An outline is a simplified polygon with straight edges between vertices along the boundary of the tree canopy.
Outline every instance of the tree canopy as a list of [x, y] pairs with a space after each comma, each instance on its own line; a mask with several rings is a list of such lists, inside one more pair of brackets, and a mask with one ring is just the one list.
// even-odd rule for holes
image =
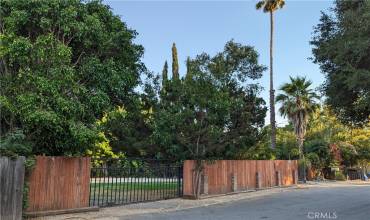
[[296, 137], [299, 147], [300, 152], [303, 153], [303, 146], [304, 140], [306, 133], [307, 128], [308, 120], [310, 116], [315, 110], [318, 106], [317, 101], [318, 97], [315, 93], [310, 87], [313, 83], [304, 77], [290, 77], [290, 82], [284, 84], [280, 87], [281, 93], [276, 97], [276, 101], [282, 105], [279, 110], [282, 116], [287, 117], [293, 126]]
[[369, 38], [370, 30], [370, 2], [366, 0], [352, 1], [345, 1], [337, 0], [331, 13], [322, 13], [320, 23], [315, 27], [314, 34], [311, 43], [313, 47], [313, 61], [318, 64], [325, 75], [326, 79], [323, 89], [327, 97], [327, 102], [337, 115], [341, 121], [353, 125], [365, 125], [369, 122], [370, 112], [370, 42]]
[[252, 47], [242, 45], [231, 41], [226, 44], [223, 51], [212, 57], [204, 53], [193, 59], [188, 59], [187, 64], [188, 68], [186, 76], [180, 80], [170, 80], [160, 92], [160, 99], [158, 109], [154, 111], [153, 134], [153, 141], [159, 148], [160, 156], [182, 159], [189, 158], [195, 159], [216, 158], [232, 158], [239, 152], [254, 145], [258, 141], [260, 129], [264, 124], [264, 119], [266, 112], [265, 102], [258, 96], [259, 88], [252, 80], [260, 78], [265, 67], [258, 64], [258, 55]]
[[146, 70], [140, 59], [143, 53], [143, 47], [133, 43], [137, 33], [126, 26], [118, 16], [114, 15], [108, 6], [104, 5], [99, 1], [91, 1], [69, 0], [65, 1], [51, 0], [34, 1], [18, 0], [2, 0], [0, 5], [0, 79], [1, 137], [21, 132], [26, 140], [33, 146], [32, 150], [34, 154], [63, 155], [83, 154], [88, 148], [93, 148], [100, 138], [94, 122], [103, 116], [103, 112], [107, 111], [118, 105], [124, 105], [128, 108], [134, 108], [137, 97], [133, 89], [140, 84], [140, 75]]
[[256, 5], [256, 9], [258, 10], [262, 9], [264, 13], [271, 13], [275, 11], [284, 7], [285, 3], [285, 1], [283, 0], [260, 0], [262, 1], [258, 1]]
[[[308, 164], [319, 173], [325, 168], [338, 165], [343, 166], [350, 167], [358, 165], [365, 167], [369, 166], [370, 160], [369, 156], [370, 132], [369, 125], [366, 125], [362, 128], [354, 128], [345, 124], [341, 123], [331, 109], [327, 106], [318, 109], [312, 114], [307, 126], [307, 131], [304, 144], [304, 151]], [[293, 126], [290, 124], [282, 128], [279, 128], [277, 134], [277, 142], [276, 157], [280, 159], [297, 159], [299, 155], [296, 139], [294, 132]], [[268, 142], [264, 144], [268, 147]]]

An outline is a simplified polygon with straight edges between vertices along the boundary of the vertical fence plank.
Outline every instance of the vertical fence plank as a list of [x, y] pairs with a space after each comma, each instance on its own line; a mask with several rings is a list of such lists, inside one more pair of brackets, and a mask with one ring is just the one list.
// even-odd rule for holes
[[185, 160], [187, 161], [184, 161], [183, 170], [183, 193], [185, 196], [189, 196], [193, 195], [192, 189], [193, 181], [193, 177], [192, 170], [194, 169], [193, 165], [193, 161], [189, 160]]
[[[279, 175], [279, 183], [283, 186], [291, 185], [294, 184], [294, 180], [292, 172], [297, 169], [297, 161], [281, 160], [218, 160], [213, 163], [205, 165], [205, 172], [208, 177], [208, 194], [221, 194], [231, 192], [233, 189], [244, 190], [256, 189], [257, 185], [257, 177], [256, 173], [259, 173], [259, 186], [262, 188], [272, 187], [278, 185], [276, 180], [278, 171]], [[193, 196], [192, 188], [193, 186], [193, 170], [195, 161], [191, 160], [186, 160], [184, 163], [183, 174], [184, 172], [184, 196]], [[233, 187], [231, 179], [235, 175], [237, 185]]]
[[24, 177], [25, 169], [24, 165], [25, 157], [20, 157], [13, 160], [7, 157], [0, 157], [0, 220], [22, 220], [22, 203], [23, 193]]
[[90, 177], [90, 158], [78, 158], [56, 157], [37, 156], [36, 159], [36, 164], [30, 176], [29, 183], [30, 188], [29, 191], [29, 206], [27, 210], [29, 212], [56, 210], [89, 207]]

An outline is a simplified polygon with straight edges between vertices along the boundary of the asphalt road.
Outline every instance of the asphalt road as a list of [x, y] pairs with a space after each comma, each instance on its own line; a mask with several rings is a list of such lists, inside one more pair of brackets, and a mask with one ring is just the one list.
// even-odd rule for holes
[[262, 197], [237, 201], [200, 208], [196, 208], [172, 212], [153, 214], [148, 214], [122, 217], [125, 220], [216, 220], [254, 220], [258, 219], [277, 220], [318, 219], [370, 220], [370, 185], [364, 185], [362, 186], [328, 187], [304, 189], [299, 189], [291, 191], [274, 194]]

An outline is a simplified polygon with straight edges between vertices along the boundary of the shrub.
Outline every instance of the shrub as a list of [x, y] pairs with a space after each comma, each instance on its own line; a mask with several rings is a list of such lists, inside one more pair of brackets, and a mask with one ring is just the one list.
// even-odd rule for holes
[[16, 130], [12, 132], [11, 132], [7, 135], [3, 137], [1, 137], [0, 142], [0, 156], [6, 156], [14, 159], [18, 157], [19, 156], [27, 156], [31, 155], [32, 148], [32, 144], [27, 140], [25, 135], [24, 135], [22, 130]]
[[335, 180], [340, 181], [345, 181], [346, 179], [345, 175], [341, 172], [335, 172]]

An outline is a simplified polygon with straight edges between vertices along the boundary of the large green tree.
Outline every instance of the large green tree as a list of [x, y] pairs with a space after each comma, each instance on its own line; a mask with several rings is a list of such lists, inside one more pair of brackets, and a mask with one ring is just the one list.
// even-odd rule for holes
[[212, 57], [207, 54], [198, 55], [195, 59], [188, 59], [187, 76], [180, 80], [173, 80], [169, 82], [168, 87], [165, 93], [161, 89], [159, 108], [154, 113], [154, 140], [161, 148], [162, 155], [172, 158], [184, 159], [189, 158], [194, 159], [212, 157], [233, 158], [240, 150], [253, 146], [257, 141], [260, 128], [263, 126], [266, 111], [264, 100], [258, 97], [259, 87], [252, 80], [260, 78], [264, 67], [258, 64], [258, 55], [252, 47], [246, 46], [233, 42], [227, 42], [224, 51]]
[[87, 149], [94, 147], [99, 138], [95, 123], [96, 119], [102, 117], [103, 112], [110, 110], [114, 105], [125, 105], [126, 109], [135, 108], [137, 97], [133, 89], [141, 82], [139, 76], [146, 69], [140, 60], [143, 53], [143, 47], [132, 43], [137, 33], [130, 29], [105, 5], [98, 1], [91, 1], [69, 0], [65, 1], [53, 0], [27, 1], [23, 0], [1, 0], [0, 5], [0, 77], [1, 139], [21, 129], [25, 138], [33, 144], [33, 154], [60, 155], [83, 154]]
[[[187, 61], [187, 74], [184, 78], [179, 80], [175, 79], [168, 82], [166, 91], [161, 90], [159, 108], [154, 114], [153, 133], [152, 137], [155, 145], [159, 147], [158, 156], [173, 159], [193, 159], [197, 161], [195, 176], [196, 184], [193, 186], [198, 186], [204, 160], [215, 158], [231, 159], [237, 157], [238, 153], [255, 145], [258, 141], [260, 130], [264, 124], [264, 119], [266, 112], [265, 102], [258, 95], [259, 87], [252, 81], [261, 77], [262, 73], [265, 68], [258, 63], [258, 55], [252, 47], [242, 45], [231, 41], [226, 44], [224, 50], [213, 57], [205, 53]], [[199, 193], [199, 187], [193, 190]]]
[[271, 147], [273, 150], [276, 146], [276, 131], [275, 110], [275, 93], [273, 81], [273, 47], [274, 19], [273, 14], [276, 10], [281, 9], [285, 5], [285, 1], [283, 0], [261, 0], [263, 1], [259, 1], [256, 5], [256, 9], [258, 10], [262, 9], [264, 13], [269, 13], [270, 17], [270, 92], [269, 90], [270, 96], [269, 100], [270, 104], [270, 110], [269, 108], [270, 114], [271, 136]]
[[332, 10], [328, 13], [323, 13], [321, 17], [320, 22], [315, 28], [314, 34], [311, 43], [313, 47], [314, 62], [320, 65], [321, 70], [325, 74], [326, 78], [323, 88], [327, 98], [327, 103], [334, 111], [341, 121], [351, 125], [365, 125], [369, 122], [370, 114], [370, 42], [369, 38], [370, 32], [370, 1], [366, 0], [350, 1], [337, 0]]

